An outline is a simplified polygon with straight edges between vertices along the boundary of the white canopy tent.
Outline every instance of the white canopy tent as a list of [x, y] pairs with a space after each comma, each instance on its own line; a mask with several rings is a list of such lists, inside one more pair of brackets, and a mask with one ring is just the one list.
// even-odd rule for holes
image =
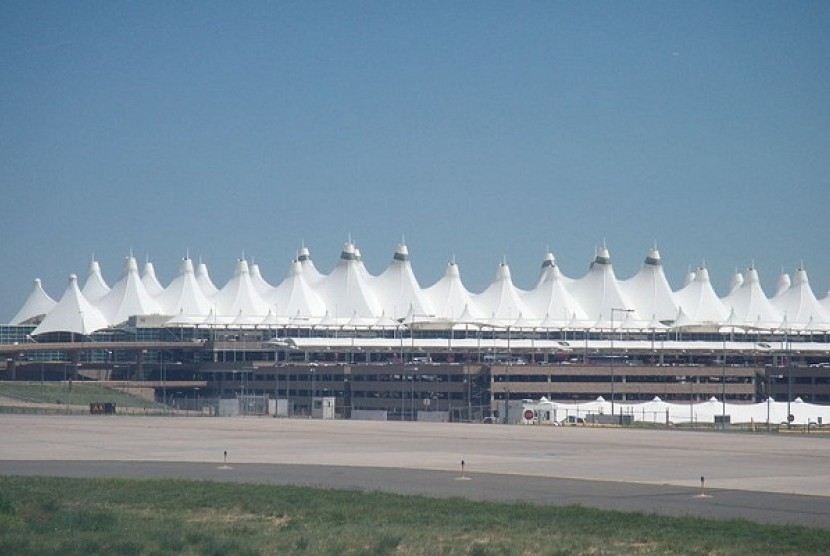
[[22, 324], [28, 321], [36, 319], [45, 315], [54, 309], [57, 304], [43, 289], [39, 278], [35, 278], [33, 282], [33, 287], [25, 302], [18, 312], [11, 320], [11, 324]]
[[108, 327], [108, 322], [104, 315], [83, 296], [78, 286], [76, 275], [72, 274], [69, 278], [69, 283], [64, 293], [53, 309], [45, 316], [43, 320], [34, 330], [32, 335], [38, 335], [53, 332], [69, 332], [84, 335], [88, 335], [94, 332]]
[[[501, 263], [492, 282], [479, 293], [470, 292], [463, 284], [459, 267], [453, 259], [440, 279], [427, 288], [419, 286], [405, 244], [399, 244], [390, 264], [376, 277], [367, 271], [353, 242], [347, 242], [334, 269], [327, 276], [316, 269], [305, 246], [283, 280], [274, 288], [261, 274], [257, 266], [239, 259], [233, 276], [219, 291], [210, 279], [206, 265], [189, 262], [165, 289], [157, 280], [152, 263], [146, 263], [143, 276], [139, 276], [134, 257], [128, 257], [122, 278], [110, 289], [102, 277], [100, 265], [93, 259], [81, 297], [102, 313], [108, 326], [116, 326], [133, 316], [161, 315], [173, 320], [201, 321], [204, 325], [230, 326], [235, 322], [283, 323], [300, 317], [304, 322], [365, 323], [369, 328], [383, 317], [397, 321], [408, 319], [433, 329], [450, 331], [479, 327], [527, 331], [552, 330], [660, 330], [667, 323], [675, 330], [716, 331], [725, 326], [735, 330], [788, 331], [802, 333], [830, 332], [830, 297], [819, 301], [811, 290], [806, 272], [798, 268], [788, 286], [779, 279], [780, 292], [771, 300], [763, 293], [756, 269], [750, 269], [740, 280], [733, 278], [733, 291], [721, 300], [714, 291], [705, 266], [690, 274], [691, 281], [675, 293], [668, 285], [658, 250], [650, 250], [641, 269], [627, 281], [616, 278], [607, 247], [599, 248], [588, 272], [579, 280], [563, 276], [552, 253], [546, 253], [537, 285], [527, 292], [515, 286], [507, 263]], [[33, 289], [12, 322], [16, 324], [32, 318], [35, 325], [57, 307], [42, 286]]]

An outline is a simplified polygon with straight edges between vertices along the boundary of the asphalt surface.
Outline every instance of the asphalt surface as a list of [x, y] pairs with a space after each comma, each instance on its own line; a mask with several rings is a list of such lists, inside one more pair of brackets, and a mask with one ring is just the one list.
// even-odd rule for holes
[[[687, 515], [721, 519], [740, 518], [759, 522], [830, 528], [830, 439], [824, 437], [648, 430], [419, 423], [290, 420], [263, 418], [193, 418], [1, 415], [0, 420], [0, 475], [154, 478], [167, 477], [253, 483], [288, 484], [483, 500], [518, 501], [544, 505], [570, 505], [680, 516]], [[705, 476], [705, 489], [701, 490], [700, 477]]]

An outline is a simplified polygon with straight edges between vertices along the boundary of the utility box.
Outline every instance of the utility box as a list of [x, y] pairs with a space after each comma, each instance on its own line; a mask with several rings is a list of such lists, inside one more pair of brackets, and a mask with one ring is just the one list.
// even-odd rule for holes
[[290, 417], [289, 400], [282, 398], [280, 399], [268, 399], [269, 407], [269, 413], [274, 417]]
[[731, 424], [731, 415], [714, 415], [714, 424], [719, 424], [726, 425]]
[[336, 397], [314, 397], [312, 400], [312, 411], [311, 416], [316, 419], [333, 420], [335, 417], [335, 405]]

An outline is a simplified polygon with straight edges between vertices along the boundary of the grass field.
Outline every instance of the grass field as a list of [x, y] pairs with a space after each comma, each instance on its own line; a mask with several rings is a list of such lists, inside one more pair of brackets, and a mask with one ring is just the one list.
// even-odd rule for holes
[[70, 390], [68, 383], [25, 383], [0, 381], [0, 395], [31, 403], [64, 404], [87, 406], [94, 402], [111, 402], [116, 403], [118, 407], [145, 408], [161, 408], [163, 405], [113, 389], [104, 387], [96, 384], [76, 381], [72, 382]]
[[415, 555], [496, 554], [692, 554], [722, 555], [741, 554], [826, 554], [830, 541], [829, 530], [763, 525], [740, 521], [719, 521], [612, 512], [572, 507], [563, 508], [416, 497], [348, 491], [328, 491], [297, 487], [251, 485], [175, 480], [143, 480], [28, 478], [0, 477], [0, 554], [120, 554], [411, 554]]

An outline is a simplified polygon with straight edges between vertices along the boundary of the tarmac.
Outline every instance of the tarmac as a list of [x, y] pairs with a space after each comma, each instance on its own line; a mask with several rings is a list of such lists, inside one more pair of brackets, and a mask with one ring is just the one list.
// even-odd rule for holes
[[830, 439], [825, 436], [607, 428], [435, 423], [301, 420], [254, 417], [211, 418], [199, 417], [50, 416], [0, 415], [0, 475], [153, 478], [165, 477], [275, 484], [290, 484], [484, 500], [517, 501], [541, 505], [571, 505], [647, 513], [726, 519], [739, 518], [764, 523], [830, 528]]

